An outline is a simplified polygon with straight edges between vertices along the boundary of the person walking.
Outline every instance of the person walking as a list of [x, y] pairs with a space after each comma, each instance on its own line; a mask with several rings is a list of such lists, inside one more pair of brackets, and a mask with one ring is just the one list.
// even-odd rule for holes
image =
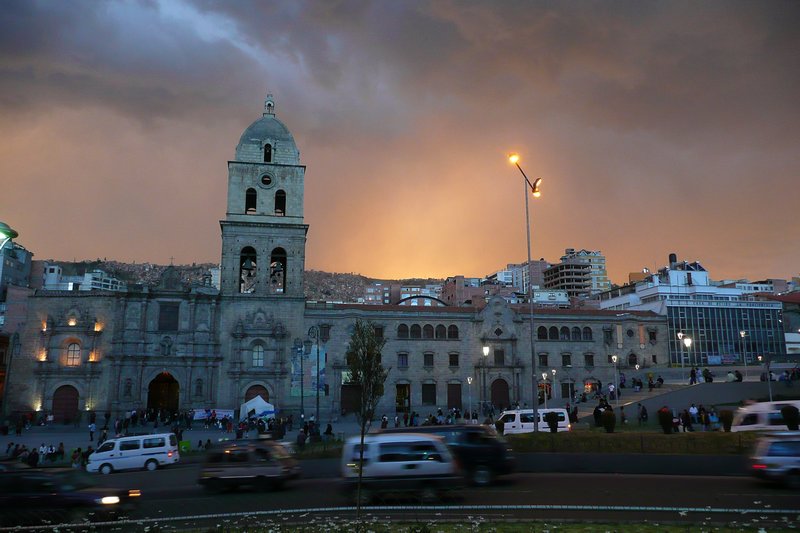
[[89, 441], [92, 442], [94, 441], [94, 434], [96, 430], [96, 426], [95, 422], [90, 422], [88, 426], [89, 432]]

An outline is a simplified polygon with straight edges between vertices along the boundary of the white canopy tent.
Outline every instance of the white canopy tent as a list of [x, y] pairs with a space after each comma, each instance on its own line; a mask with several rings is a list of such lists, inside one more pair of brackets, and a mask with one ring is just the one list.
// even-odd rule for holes
[[254, 398], [242, 404], [240, 408], [240, 421], [244, 420], [252, 416], [260, 417], [269, 416], [274, 416], [276, 411], [274, 406], [266, 401], [260, 396], [255, 396]]

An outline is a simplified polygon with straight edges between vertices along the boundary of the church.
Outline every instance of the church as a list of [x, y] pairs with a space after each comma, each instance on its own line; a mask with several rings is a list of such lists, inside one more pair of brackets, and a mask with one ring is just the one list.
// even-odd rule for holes
[[[477, 409], [490, 404], [498, 409], [516, 404], [531, 406], [535, 389], [553, 401], [563, 401], [613, 381], [616, 372], [642, 375], [667, 365], [667, 319], [650, 312], [624, 312], [587, 309], [535, 309], [532, 319], [526, 306], [511, 305], [498, 296], [473, 307], [449, 307], [438, 301], [431, 305], [367, 305], [306, 302], [304, 296], [305, 252], [309, 227], [304, 221], [304, 166], [292, 134], [276, 114], [274, 98], [268, 94], [261, 116], [245, 129], [228, 164], [227, 205], [221, 227], [221, 260], [220, 287], [183, 285], [174, 270], [168, 268], [157, 285], [138, 287], [125, 292], [39, 290], [27, 296], [25, 320], [19, 335], [19, 349], [9, 364], [6, 412], [52, 413], [57, 423], [72, 420], [82, 411], [119, 413], [136, 408], [233, 410], [257, 395], [275, 405], [281, 415], [319, 414], [321, 421], [336, 420], [354, 410], [360, 392], [349, 382], [345, 354], [353, 325], [358, 318], [372, 322], [378, 335], [386, 339], [381, 361], [389, 371], [379, 415], [416, 411], [424, 416], [441, 408]], [[533, 376], [533, 356], [538, 364], [537, 376]]]

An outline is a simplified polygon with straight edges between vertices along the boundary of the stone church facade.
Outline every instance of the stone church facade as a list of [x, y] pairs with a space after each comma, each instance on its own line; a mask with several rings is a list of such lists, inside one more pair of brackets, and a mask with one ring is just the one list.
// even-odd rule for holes
[[173, 269], [167, 269], [157, 286], [136, 288], [126, 293], [37, 291], [27, 298], [27, 317], [20, 335], [20, 350], [10, 363], [6, 411], [43, 411], [64, 422], [84, 410], [120, 412], [141, 407], [172, 409], [237, 409], [242, 402], [259, 394], [285, 414], [314, 414], [318, 405], [322, 420], [334, 420], [353, 409], [358, 393], [349, 383], [344, 356], [355, 319], [369, 319], [386, 341], [382, 356], [389, 373], [379, 411], [388, 414], [414, 409], [424, 415], [438, 408], [474, 408], [490, 402], [498, 408], [514, 404], [531, 405], [535, 389], [531, 357], [535, 352], [539, 366], [538, 387], [556, 402], [614, 380], [614, 354], [618, 372], [642, 378], [667, 363], [667, 327], [665, 319], [653, 313], [536, 309], [531, 322], [527, 306], [514, 306], [497, 297], [478, 307], [332, 304], [305, 302], [303, 288], [307, 226], [304, 222], [304, 166], [291, 133], [276, 116], [272, 95], [266, 99], [262, 116], [245, 130], [228, 165], [228, 194], [225, 218], [220, 221], [222, 240], [220, 290], [207, 286], [184, 287]]

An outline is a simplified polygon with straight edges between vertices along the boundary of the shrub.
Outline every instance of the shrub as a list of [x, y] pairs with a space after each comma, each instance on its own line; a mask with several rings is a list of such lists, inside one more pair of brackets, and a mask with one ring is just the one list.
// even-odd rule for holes
[[672, 421], [672, 413], [666, 406], [659, 409], [658, 414], [658, 422], [662, 429], [665, 434], [671, 434], [673, 430]]
[[547, 424], [549, 428], [551, 433], [557, 433], [558, 427], [558, 414], [552, 411], [548, 412], [544, 415], [544, 420]]
[[605, 409], [602, 415], [602, 423], [607, 433], [613, 433], [615, 428], [616, 420], [616, 416], [612, 408], [608, 407], [610, 408]]
[[799, 429], [800, 415], [800, 410], [796, 407], [792, 405], [785, 405], [781, 410], [782, 417], [787, 426], [789, 430], [797, 431]]
[[719, 418], [725, 432], [730, 432], [731, 430], [734, 415], [733, 411], [729, 410], [722, 410], [719, 414]]

